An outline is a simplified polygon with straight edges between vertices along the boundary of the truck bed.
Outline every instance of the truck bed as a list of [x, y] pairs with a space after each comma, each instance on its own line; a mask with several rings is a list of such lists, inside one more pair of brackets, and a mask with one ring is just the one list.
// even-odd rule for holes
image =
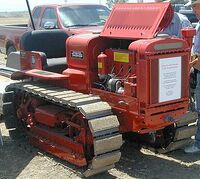
[[19, 49], [19, 45], [20, 39], [22, 34], [28, 30], [28, 28], [27, 24], [15, 24], [10, 25], [0, 25], [0, 52], [4, 53], [5, 55], [7, 50], [6, 48], [8, 48], [8, 44], [10, 46], [12, 45], [16, 48], [14, 49]]
[[28, 24], [10, 24], [6, 25], [0, 25], [0, 28], [10, 28], [8, 29], [12, 28], [16, 28], [14, 29], [19, 28], [27, 28], [28, 26]]
[[1, 27], [5, 27], [3, 26], [8, 27], [28, 27], [28, 24], [10, 24], [6, 25], [0, 25]]

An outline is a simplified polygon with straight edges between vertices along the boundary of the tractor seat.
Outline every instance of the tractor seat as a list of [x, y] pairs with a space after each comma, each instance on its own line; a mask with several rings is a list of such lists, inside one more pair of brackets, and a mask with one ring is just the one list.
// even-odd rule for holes
[[34, 51], [43, 52], [46, 56], [46, 58], [43, 58], [42, 65], [43, 63], [43, 68], [44, 70], [58, 73], [62, 73], [67, 67], [66, 50], [66, 40], [69, 36], [63, 30], [59, 30], [55, 29], [57, 30], [38, 30], [26, 32], [22, 35], [21, 40], [20, 46], [22, 50], [27, 51]]

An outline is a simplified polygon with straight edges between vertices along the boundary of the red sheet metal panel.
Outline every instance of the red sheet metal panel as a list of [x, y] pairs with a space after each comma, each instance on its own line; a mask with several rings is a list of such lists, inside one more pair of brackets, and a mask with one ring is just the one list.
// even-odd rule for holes
[[26, 76], [34, 77], [47, 80], [64, 80], [68, 78], [70, 76], [65, 75], [52, 72], [41, 70], [36, 69], [32, 69], [32, 70], [19, 71], [12, 73], [11, 78], [13, 80], [18, 80], [26, 78]]
[[106, 23], [102, 32], [101, 31], [101, 36], [106, 37], [116, 38], [123, 39], [136, 39], [153, 38], [157, 33], [163, 29], [168, 26], [172, 19], [173, 15], [173, 11], [172, 6], [168, 3], [126, 3], [122, 4], [116, 4], [113, 9]]

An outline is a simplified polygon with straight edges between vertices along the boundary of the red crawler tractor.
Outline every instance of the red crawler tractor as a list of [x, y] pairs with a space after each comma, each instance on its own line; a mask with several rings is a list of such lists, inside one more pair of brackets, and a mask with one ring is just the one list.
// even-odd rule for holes
[[[167, 36], [159, 36], [158, 33], [164, 29], [171, 21], [173, 12], [170, 3], [146, 4], [117, 4], [112, 11], [101, 34], [83, 34], [67, 38], [66, 46], [67, 66], [60, 72], [59, 59], [54, 59], [51, 65], [43, 52], [31, 51], [31, 48], [20, 53], [21, 70], [12, 74], [12, 79], [23, 80], [22, 82], [14, 83], [8, 86], [3, 98], [4, 104], [3, 108], [4, 116], [8, 128], [17, 127], [22, 129], [29, 137], [32, 144], [78, 166], [89, 166], [84, 176], [88, 176], [105, 171], [113, 167], [115, 163], [119, 161], [121, 155], [119, 150], [122, 144], [122, 133], [132, 132], [139, 135], [142, 139], [161, 152], [173, 150], [187, 144], [197, 127], [188, 124], [196, 120], [194, 112], [188, 112], [189, 100], [189, 65], [191, 40], [195, 32], [192, 28], [183, 31], [184, 38], [180, 39]], [[22, 44], [36, 45], [34, 37], [41, 34], [28, 32], [24, 37]], [[47, 38], [40, 41], [40, 45], [48, 41], [47, 46], [51, 44], [51, 39], [48, 35]], [[53, 42], [55, 48], [50, 50], [50, 54], [59, 47], [58, 43]]]

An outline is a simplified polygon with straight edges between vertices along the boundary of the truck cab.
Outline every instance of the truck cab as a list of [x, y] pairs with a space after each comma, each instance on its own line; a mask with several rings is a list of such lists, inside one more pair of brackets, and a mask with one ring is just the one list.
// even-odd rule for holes
[[[103, 26], [110, 12], [108, 8], [102, 5], [87, 4], [81, 5], [73, 4], [70, 4], [66, 5], [52, 5], [36, 6], [33, 10], [33, 19], [36, 29], [64, 29], [68, 34], [73, 35], [82, 31], [91, 31], [95, 30], [99, 31], [103, 28], [100, 26]], [[29, 27], [32, 28], [32, 26], [30, 22], [29, 23]]]
[[[44, 5], [36, 6], [33, 10], [33, 20], [36, 30], [49, 30], [60, 29], [64, 30], [67, 34], [69, 36], [77, 34], [88, 33], [100, 33], [105, 22], [108, 16], [109, 16], [110, 10], [105, 6], [97, 4], [54, 4], [50, 5]], [[20, 41], [22, 34], [28, 31], [32, 31], [33, 29], [30, 19], [26, 26], [22, 27], [18, 25], [0, 25], [0, 52], [4, 53], [8, 55], [12, 52], [20, 49]]]

